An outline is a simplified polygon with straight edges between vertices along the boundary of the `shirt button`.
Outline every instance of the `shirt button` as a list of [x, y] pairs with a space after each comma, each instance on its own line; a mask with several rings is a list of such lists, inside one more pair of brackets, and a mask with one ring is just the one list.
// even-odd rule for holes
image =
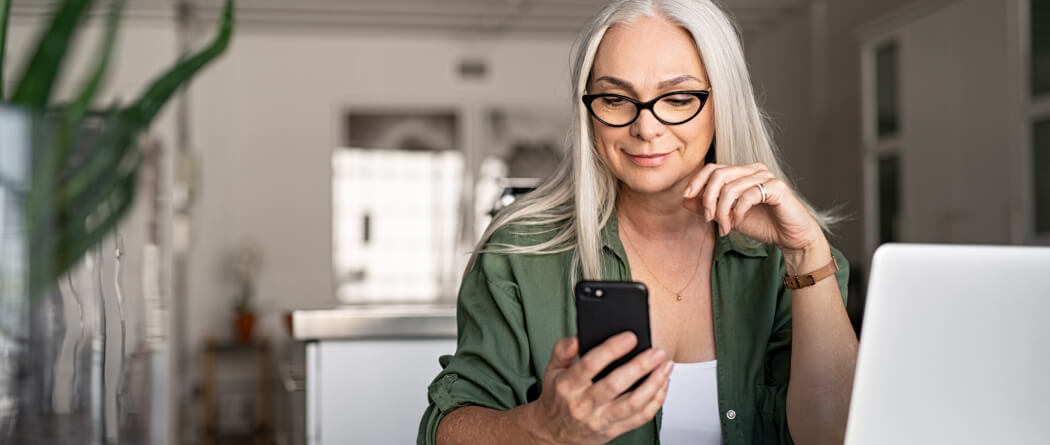
[[726, 414], [727, 419], [732, 420], [734, 420], [736, 417], [736, 412], [733, 410], [728, 410]]

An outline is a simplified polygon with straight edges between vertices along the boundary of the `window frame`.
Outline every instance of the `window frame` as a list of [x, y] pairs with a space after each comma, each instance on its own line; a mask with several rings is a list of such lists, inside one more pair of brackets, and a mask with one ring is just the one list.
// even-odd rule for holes
[[1032, 170], [1035, 149], [1033, 132], [1036, 122], [1050, 119], [1050, 92], [1035, 96], [1032, 86], [1032, 65], [1031, 18], [1031, 0], [1012, 0], [1009, 5], [1016, 10], [1011, 16], [1017, 20], [1016, 32], [1013, 37], [1018, 43], [1020, 49], [1017, 62], [1018, 70], [1019, 105], [1022, 117], [1016, 130], [1020, 137], [1020, 149], [1019, 164], [1016, 169], [1019, 174], [1021, 185], [1019, 192], [1022, 198], [1021, 213], [1018, 217], [1023, 239], [1017, 241], [1027, 244], [1050, 245], [1050, 232], [1037, 233], [1035, 225], [1036, 197], [1034, 192], [1035, 180]]

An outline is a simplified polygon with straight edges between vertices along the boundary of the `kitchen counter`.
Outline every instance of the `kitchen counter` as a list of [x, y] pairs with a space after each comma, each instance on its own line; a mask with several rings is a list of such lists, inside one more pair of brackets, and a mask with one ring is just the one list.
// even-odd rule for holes
[[347, 339], [401, 339], [456, 338], [455, 306], [451, 305], [411, 304], [385, 304], [381, 305], [355, 305], [322, 310], [297, 310], [292, 313], [292, 331], [295, 339], [305, 341]]
[[299, 310], [292, 313], [292, 332], [295, 339], [306, 342], [306, 419], [307, 445], [333, 445], [349, 443], [414, 443], [419, 417], [427, 406], [426, 388], [441, 369], [438, 357], [456, 352], [456, 328], [455, 307], [451, 305], [417, 304], [354, 305], [324, 310]]

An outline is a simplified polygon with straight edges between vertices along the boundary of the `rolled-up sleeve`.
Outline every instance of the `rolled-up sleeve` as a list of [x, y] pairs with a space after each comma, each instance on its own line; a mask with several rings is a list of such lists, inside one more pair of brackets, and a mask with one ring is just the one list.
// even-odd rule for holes
[[421, 445], [434, 445], [438, 426], [443, 417], [459, 407], [470, 405], [500, 410], [506, 410], [528, 402], [530, 391], [534, 391], [539, 381], [531, 372], [530, 351], [520, 296], [506, 256], [493, 254], [481, 254], [472, 270], [465, 275], [458, 295], [457, 308], [458, 340], [456, 354], [443, 356], [439, 360], [442, 370], [427, 388], [429, 404], [423, 415], [416, 442]]

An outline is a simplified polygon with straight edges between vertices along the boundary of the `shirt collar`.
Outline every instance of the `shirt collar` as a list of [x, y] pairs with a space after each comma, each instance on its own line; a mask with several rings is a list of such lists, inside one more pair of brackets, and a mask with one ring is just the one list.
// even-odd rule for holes
[[[719, 235], [716, 241], [713, 260], [717, 260], [727, 252], [731, 251], [747, 257], [767, 257], [768, 253], [764, 245], [745, 236], [737, 234], [724, 236]], [[624, 265], [628, 262], [625, 250], [619, 236], [617, 214], [614, 210], [602, 230], [602, 247], [610, 250]]]

